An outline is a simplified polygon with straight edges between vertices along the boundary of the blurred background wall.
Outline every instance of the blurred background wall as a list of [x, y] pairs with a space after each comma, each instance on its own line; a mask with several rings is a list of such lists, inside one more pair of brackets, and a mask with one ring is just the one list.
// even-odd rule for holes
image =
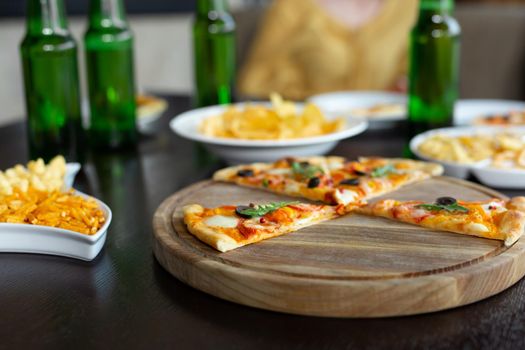
[[[193, 12], [195, 5], [195, 0], [172, 1], [162, 0], [125, 0], [129, 21], [135, 35], [135, 66], [139, 91], [173, 94], [190, 94], [193, 89], [193, 60], [191, 31]], [[25, 0], [0, 0], [0, 107], [0, 125], [22, 119], [25, 113], [22, 76], [19, 52], [19, 45], [25, 33]], [[87, 0], [65, 0], [71, 30], [79, 46], [79, 56], [84, 92], [84, 62], [82, 40], [86, 28]], [[231, 0], [232, 10], [241, 11], [247, 6], [255, 6], [261, 2], [250, 0]]]
[[[135, 65], [137, 80], [137, 85], [140, 90], [150, 90], [158, 92], [175, 93], [189, 93], [192, 88], [192, 72], [191, 18], [191, 14], [180, 14], [156, 15], [130, 15], [129, 20], [135, 35]], [[3, 20], [0, 24], [0, 78], [0, 105], [3, 106], [0, 112], [0, 124], [22, 117], [25, 113], [21, 67], [18, 50], [18, 46], [25, 31], [22, 18]], [[70, 17], [69, 26], [79, 46], [79, 56], [82, 77], [84, 74], [84, 58], [82, 52], [82, 38], [86, 25], [84, 17]]]
[[[459, 0], [456, 7], [456, 15], [462, 27], [461, 88], [461, 98], [490, 98], [525, 99], [525, 1], [515, 0], [478, 0], [464, 1]], [[194, 1], [138, 0], [126, 0], [130, 23], [136, 37], [135, 52], [138, 89], [155, 93], [190, 94], [193, 89], [193, 58], [191, 38], [191, 26]], [[24, 118], [23, 91], [18, 47], [25, 31], [25, 1], [13, 0], [0, 0], [0, 107], [0, 125]], [[238, 25], [238, 47], [239, 65], [243, 60], [268, 0], [229, 0]], [[86, 25], [85, 20], [88, 1], [68, 0], [66, 4], [70, 21], [70, 27], [77, 42], [81, 45]], [[83, 72], [83, 53], [79, 50], [81, 68]]]

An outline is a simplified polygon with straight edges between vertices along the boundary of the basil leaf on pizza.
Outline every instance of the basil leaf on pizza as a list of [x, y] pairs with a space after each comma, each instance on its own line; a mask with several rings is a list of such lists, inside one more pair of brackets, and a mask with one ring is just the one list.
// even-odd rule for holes
[[420, 204], [415, 207], [431, 211], [435, 211], [444, 210], [451, 212], [462, 212], [466, 213], [470, 210], [467, 208], [456, 203], [448, 205], [436, 204]]
[[253, 217], [260, 217], [265, 215], [276, 210], [287, 206], [291, 204], [296, 204], [300, 202], [294, 201], [273, 202], [266, 204], [262, 204], [254, 206], [255, 207], [237, 206], [236, 213], [241, 216], [250, 218]]
[[322, 168], [318, 166], [306, 163], [292, 162], [291, 167], [293, 174], [303, 179], [309, 179], [319, 174], [323, 174], [324, 172]]
[[376, 168], [370, 173], [371, 176], [375, 178], [376, 177], [382, 177], [392, 173], [397, 173], [397, 169], [391, 164], [389, 164], [384, 166]]

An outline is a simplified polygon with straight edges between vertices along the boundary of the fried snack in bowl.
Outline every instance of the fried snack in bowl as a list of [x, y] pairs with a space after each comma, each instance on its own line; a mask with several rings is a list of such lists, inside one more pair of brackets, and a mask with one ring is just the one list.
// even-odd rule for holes
[[31, 161], [27, 164], [27, 168], [21, 165], [17, 165], [4, 171], [0, 171], [0, 195], [12, 195], [15, 189], [19, 189], [25, 193], [30, 186], [37, 190], [46, 191], [54, 191], [63, 189], [64, 185], [64, 179], [66, 172], [66, 163], [64, 157], [60, 156], [56, 156], [46, 165], [42, 159]]
[[136, 97], [137, 115], [137, 119], [154, 117], [158, 115], [163, 113], [167, 108], [168, 104], [164, 99], [153, 96], [147, 95], [137, 95]]
[[[525, 128], [514, 127], [512, 130], [505, 127], [454, 127], [431, 130], [418, 135], [411, 140], [410, 148], [415, 155], [426, 160], [440, 162], [445, 168], [445, 172], [449, 175], [465, 178], [472, 172], [478, 173], [486, 169], [517, 171], [525, 171]], [[517, 187], [519, 182], [514, 181]], [[490, 173], [491, 178], [495, 174]]]
[[26, 192], [16, 188], [13, 194], [6, 196], [0, 197], [0, 222], [4, 223], [37, 225], [55, 227], [88, 235], [95, 235], [104, 223], [106, 219], [98, 204], [93, 198], [76, 195], [73, 191], [63, 192], [55, 190], [50, 192], [40, 190], [30, 187]]
[[525, 170], [525, 147], [515, 150], [504, 150], [498, 153], [493, 157], [491, 165], [495, 168], [502, 169], [520, 169]]
[[438, 160], [467, 164], [475, 163], [487, 159], [491, 159], [493, 166], [499, 167], [510, 160], [514, 160], [515, 166], [520, 167], [523, 162], [521, 155], [525, 148], [525, 142], [521, 135], [510, 132], [503, 132], [491, 134], [483, 134], [461, 135], [455, 136], [440, 134], [436, 134], [427, 138], [418, 145], [418, 152], [426, 157]]
[[465, 164], [471, 164], [488, 158], [492, 156], [494, 152], [491, 145], [492, 141], [490, 136], [486, 135], [479, 135], [469, 136], [465, 135], [457, 136], [453, 136], [442, 134], [437, 134], [427, 138], [420, 144], [418, 148], [419, 153], [428, 158], [437, 160], [453, 162]]
[[136, 125], [139, 132], [150, 135], [158, 132], [160, 125], [159, 120], [168, 107], [168, 102], [164, 99], [156, 96], [148, 95], [140, 95], [142, 94], [136, 96], [136, 113], [137, 117], [136, 121]]
[[300, 103], [293, 103], [284, 101], [275, 95], [273, 105], [267, 102], [255, 103], [238, 103], [230, 105], [218, 105], [199, 108], [181, 113], [173, 118], [170, 122], [170, 127], [177, 136], [200, 143], [212, 154], [230, 164], [261, 162], [272, 162], [285, 157], [300, 157], [326, 154], [336, 146], [339, 141], [349, 138], [366, 130], [368, 124], [365, 119], [345, 115], [339, 118], [331, 112], [321, 113], [317, 107]]
[[293, 102], [285, 101], [277, 94], [271, 94], [272, 107], [257, 104], [240, 107], [236, 106], [231, 106], [222, 114], [209, 117], [203, 120], [199, 128], [201, 133], [206, 136], [252, 140], [278, 140], [304, 138], [329, 134], [342, 129], [346, 123], [341, 117], [334, 120], [327, 120], [318, 107], [312, 104], [307, 104], [300, 112]]
[[0, 173], [0, 223], [27, 224], [55, 227], [89, 235], [95, 234], [101, 227], [105, 220], [103, 213], [94, 199], [77, 195], [72, 190], [64, 191], [67, 166], [64, 157], [58, 155], [46, 165], [42, 159], [28, 162], [27, 167], [17, 165]]
[[88, 261], [94, 259], [103, 247], [112, 216], [110, 208], [102, 202], [74, 190], [69, 190], [76, 174], [80, 168], [80, 164], [74, 163], [66, 164], [63, 157], [56, 157], [47, 166], [41, 159], [29, 162], [27, 167], [18, 165], [1, 173], [0, 184], [0, 252], [35, 253], [65, 256]]

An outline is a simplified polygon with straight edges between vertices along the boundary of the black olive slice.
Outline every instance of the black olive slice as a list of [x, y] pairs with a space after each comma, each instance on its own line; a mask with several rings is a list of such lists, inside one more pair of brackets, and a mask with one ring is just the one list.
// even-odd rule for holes
[[351, 178], [349, 179], [345, 179], [343, 180], [338, 184], [343, 185], [359, 185], [359, 179], [357, 178]]
[[237, 172], [237, 176], [244, 177], [249, 177], [254, 175], [254, 174], [253, 170], [249, 169], [242, 169]]
[[236, 207], [235, 211], [238, 216], [245, 218], [251, 218], [251, 216], [249, 215], [244, 214], [241, 212], [247, 209], [252, 209], [252, 207], [243, 205], [240, 205]]
[[452, 205], [458, 202], [457, 201], [455, 198], [451, 197], [440, 197], [436, 199], [436, 204], [441, 205]]
[[308, 188], [316, 188], [321, 183], [321, 179], [320, 179], [316, 176], [317, 177], [313, 177], [309, 180], [308, 181]]
[[368, 173], [358, 170], [353, 170], [354, 173], [359, 176], [363, 176], [368, 175]]
[[302, 167], [306, 167], [310, 166], [310, 163], [307, 161], [303, 161], [298, 164]]

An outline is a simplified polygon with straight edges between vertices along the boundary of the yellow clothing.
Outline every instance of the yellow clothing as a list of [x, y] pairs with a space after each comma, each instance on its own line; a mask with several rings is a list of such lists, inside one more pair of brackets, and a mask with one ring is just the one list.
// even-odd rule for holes
[[303, 99], [313, 94], [338, 90], [380, 90], [392, 88], [398, 79], [406, 73], [409, 32], [416, 18], [418, 0], [385, 0], [377, 16], [364, 25], [354, 30], [348, 28], [336, 21], [312, 0], [275, 0], [268, 9], [244, 66], [239, 75], [239, 91], [242, 95], [263, 98], [267, 98], [270, 92], [277, 92], [290, 99]]

